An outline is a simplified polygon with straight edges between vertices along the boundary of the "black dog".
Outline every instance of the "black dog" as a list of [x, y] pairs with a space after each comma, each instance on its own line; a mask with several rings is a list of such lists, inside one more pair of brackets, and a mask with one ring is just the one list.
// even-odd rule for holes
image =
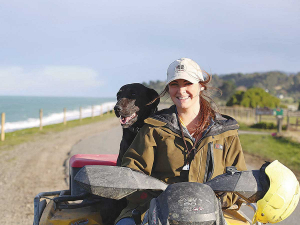
[[[157, 111], [157, 106], [159, 103], [159, 98], [151, 104], [147, 105], [149, 103], [153, 100], [158, 97], [158, 93], [155, 90], [148, 88], [141, 84], [137, 83], [128, 84], [121, 87], [117, 94], [117, 102], [114, 108], [115, 113], [118, 118], [120, 118], [120, 122], [123, 128], [123, 136], [120, 144], [120, 148], [119, 155], [117, 161], [117, 166], [121, 165], [122, 158], [125, 153], [135, 137], [139, 130], [144, 124], [144, 120], [148, 117], [153, 113]], [[103, 225], [113, 225], [115, 220], [126, 206], [127, 202], [126, 198], [118, 200], [103, 198], [101, 206], [102, 205], [106, 207], [101, 208], [100, 212], [102, 219]]]
[[157, 111], [157, 106], [159, 103], [159, 98], [151, 104], [147, 105], [149, 103], [153, 100], [158, 97], [158, 93], [154, 90], [146, 87], [139, 83], [131, 83], [133, 84], [128, 84], [121, 87], [117, 94], [117, 102], [114, 108], [115, 113], [118, 118], [120, 118], [120, 122], [122, 126], [123, 130], [123, 136], [120, 145], [120, 149], [118, 158], [117, 162], [117, 166], [120, 166], [124, 154], [127, 150], [131, 144], [140, 129], [144, 124], [144, 120], [148, 117], [153, 113]]

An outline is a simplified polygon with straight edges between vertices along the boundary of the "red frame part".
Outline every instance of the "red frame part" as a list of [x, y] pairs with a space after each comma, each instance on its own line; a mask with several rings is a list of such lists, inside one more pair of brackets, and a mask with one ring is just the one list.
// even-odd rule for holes
[[85, 166], [86, 165], [101, 165], [116, 166], [117, 158], [118, 158], [118, 154], [76, 154], [71, 157], [69, 163], [70, 163], [70, 167], [75, 168], [81, 168]]

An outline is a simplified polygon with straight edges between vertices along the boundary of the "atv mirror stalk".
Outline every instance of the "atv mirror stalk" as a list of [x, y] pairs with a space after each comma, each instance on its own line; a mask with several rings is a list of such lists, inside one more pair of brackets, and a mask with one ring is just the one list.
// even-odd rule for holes
[[139, 210], [135, 209], [132, 211], [132, 217], [134, 220], [136, 225], [140, 225], [141, 223], [141, 212]]

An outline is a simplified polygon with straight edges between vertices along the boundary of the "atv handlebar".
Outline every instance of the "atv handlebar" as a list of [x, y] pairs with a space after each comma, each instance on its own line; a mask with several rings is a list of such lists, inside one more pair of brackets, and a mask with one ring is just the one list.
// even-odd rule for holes
[[[116, 199], [120, 199], [129, 195], [139, 190], [160, 190], [164, 191], [168, 185], [157, 179], [138, 171], [134, 171], [127, 167], [107, 166], [98, 165], [96, 166], [85, 166], [77, 173], [74, 179], [82, 187], [92, 194], [108, 198]], [[205, 184], [211, 187], [214, 192], [229, 192], [236, 193], [246, 201], [252, 203], [256, 202], [264, 196], [269, 187], [268, 182], [265, 182], [266, 177], [264, 171], [259, 170], [245, 171], [239, 171], [234, 167], [228, 167], [226, 173], [218, 176], [206, 183]]]

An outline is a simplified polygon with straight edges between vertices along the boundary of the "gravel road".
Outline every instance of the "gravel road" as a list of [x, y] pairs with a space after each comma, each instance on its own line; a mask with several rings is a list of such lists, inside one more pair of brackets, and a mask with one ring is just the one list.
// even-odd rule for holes
[[[38, 193], [46, 191], [55, 191], [69, 189], [66, 182], [65, 163], [73, 146], [80, 143], [81, 140], [85, 140], [96, 134], [101, 134], [101, 132], [106, 131], [119, 126], [119, 122], [115, 117], [107, 120], [100, 122], [68, 129], [64, 131], [56, 133], [49, 133], [45, 135], [39, 135], [33, 141], [16, 146], [12, 150], [6, 151], [0, 151], [0, 166], [1, 170], [0, 175], [0, 224], [3, 225], [28, 225], [33, 223], [33, 217], [34, 213], [33, 200]], [[100, 145], [103, 146], [108, 142], [101, 142]]]

